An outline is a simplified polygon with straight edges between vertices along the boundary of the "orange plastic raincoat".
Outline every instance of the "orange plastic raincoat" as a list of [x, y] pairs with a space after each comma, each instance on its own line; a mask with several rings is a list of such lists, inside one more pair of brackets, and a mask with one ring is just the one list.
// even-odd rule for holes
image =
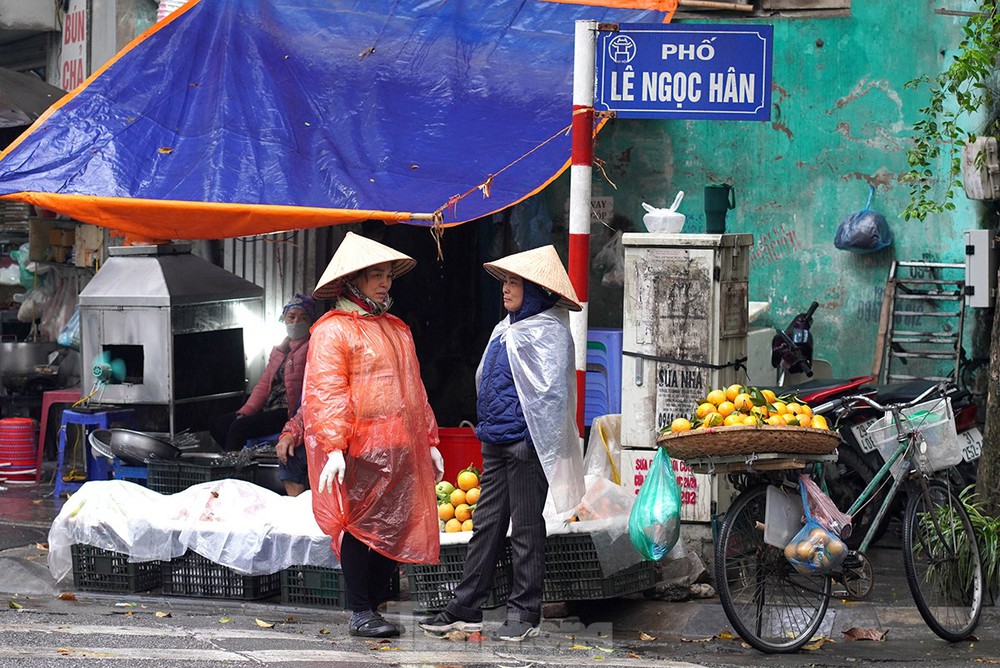
[[[303, 412], [309, 476], [313, 494], [313, 510], [319, 527], [332, 538], [333, 548], [339, 559], [342, 532], [346, 530], [373, 549], [399, 562], [436, 563], [439, 558], [439, 530], [430, 447], [438, 445], [437, 425], [423, 386], [410, 329], [398, 318], [388, 314], [373, 316], [350, 310], [330, 310], [313, 327], [304, 389]], [[346, 467], [343, 484], [334, 483], [333, 494], [319, 491], [319, 476], [330, 452], [336, 449], [344, 451]]]

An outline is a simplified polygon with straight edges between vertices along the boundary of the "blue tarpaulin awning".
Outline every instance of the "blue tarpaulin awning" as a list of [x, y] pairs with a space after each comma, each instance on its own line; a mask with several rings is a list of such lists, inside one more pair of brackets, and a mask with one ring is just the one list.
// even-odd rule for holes
[[[565, 168], [569, 162], [574, 28], [576, 20], [662, 22], [665, 13], [651, 10], [616, 9], [537, 0], [456, 1], [340, 0], [194, 0], [146, 32], [41, 118], [0, 156], [0, 198], [31, 202], [75, 218], [148, 239], [223, 238], [364, 220], [411, 221], [411, 214], [438, 214], [443, 225], [457, 224], [498, 211], [540, 190]], [[456, 203], [453, 197], [472, 192]]]

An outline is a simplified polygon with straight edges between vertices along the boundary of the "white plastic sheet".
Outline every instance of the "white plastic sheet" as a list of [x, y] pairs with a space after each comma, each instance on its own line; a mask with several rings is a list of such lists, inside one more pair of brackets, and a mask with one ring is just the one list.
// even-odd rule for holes
[[336, 568], [340, 566], [330, 546], [330, 537], [321, 532], [313, 517], [310, 491], [296, 497], [280, 496], [262, 487], [240, 480], [225, 479], [196, 485], [174, 495], [162, 495], [128, 481], [93, 481], [85, 483], [64, 505], [49, 531], [49, 569], [57, 582], [66, 577], [72, 569], [71, 548], [72, 544], [84, 544], [125, 554], [134, 562], [163, 561], [178, 557], [190, 550], [244, 575], [272, 574], [294, 565], [307, 565]]

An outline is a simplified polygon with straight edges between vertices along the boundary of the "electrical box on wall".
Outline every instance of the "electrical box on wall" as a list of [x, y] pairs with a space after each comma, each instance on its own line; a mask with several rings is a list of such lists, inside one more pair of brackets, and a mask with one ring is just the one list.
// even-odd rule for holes
[[966, 257], [965, 305], [969, 307], [987, 308], [992, 306], [996, 289], [997, 269], [997, 255], [994, 242], [994, 234], [992, 230], [979, 229], [965, 231]]
[[963, 185], [967, 198], [977, 200], [995, 200], [1000, 199], [1000, 159], [997, 140], [992, 137], [979, 137], [975, 140], [965, 145], [962, 151], [962, 173]]

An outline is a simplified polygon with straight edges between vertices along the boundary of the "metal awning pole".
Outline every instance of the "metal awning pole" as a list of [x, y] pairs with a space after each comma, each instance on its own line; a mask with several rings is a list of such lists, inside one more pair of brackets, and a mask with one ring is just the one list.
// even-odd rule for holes
[[574, 342], [577, 379], [577, 422], [581, 437], [584, 433], [588, 315], [590, 226], [591, 212], [595, 77], [596, 21], [583, 20], [575, 22], [573, 104], [571, 139], [572, 150], [571, 155], [569, 220], [569, 277], [583, 307], [581, 312], [570, 312], [570, 325]]

